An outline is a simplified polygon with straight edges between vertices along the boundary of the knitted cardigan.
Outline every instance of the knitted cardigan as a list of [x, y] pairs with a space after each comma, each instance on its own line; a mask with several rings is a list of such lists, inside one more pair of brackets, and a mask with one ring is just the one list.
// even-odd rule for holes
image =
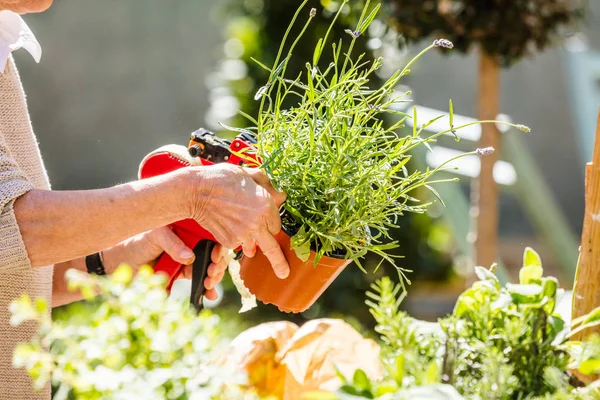
[[17, 69], [11, 55], [8, 60], [5, 71], [0, 74], [0, 400], [23, 399], [50, 400], [50, 387], [48, 386], [41, 391], [34, 390], [32, 381], [23, 369], [12, 368], [12, 355], [16, 344], [30, 340], [36, 329], [35, 323], [27, 323], [15, 328], [10, 326], [9, 303], [24, 293], [32, 298], [43, 297], [51, 304], [53, 266], [38, 268], [32, 268], [13, 210], [13, 202], [20, 196], [33, 189], [50, 189], [49, 181], [30, 122], [25, 96]]

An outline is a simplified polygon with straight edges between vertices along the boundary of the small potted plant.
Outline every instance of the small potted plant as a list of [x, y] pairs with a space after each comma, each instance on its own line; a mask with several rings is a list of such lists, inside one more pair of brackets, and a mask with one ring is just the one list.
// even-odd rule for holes
[[[282, 229], [277, 238], [290, 265], [290, 275], [283, 282], [274, 275], [266, 258], [259, 250], [254, 258], [244, 257], [241, 262], [241, 276], [247, 288], [262, 302], [274, 304], [286, 312], [302, 312], [312, 304], [348, 264], [354, 261], [362, 270], [360, 258], [371, 251], [394, 265], [394, 259], [385, 252], [398, 246], [388, 233], [388, 229], [395, 227], [395, 217], [406, 212], [423, 213], [431, 203], [422, 203], [411, 196], [416, 189], [424, 187], [437, 194], [430, 184], [451, 181], [447, 179], [434, 180], [433, 176], [447, 165], [431, 170], [409, 172], [407, 167], [413, 148], [434, 141], [440, 135], [454, 133], [467, 125], [453, 126], [451, 101], [448, 130], [423, 138], [421, 132], [431, 121], [418, 128], [416, 111], [411, 115], [398, 111], [397, 103], [405, 101], [407, 93], [396, 94], [394, 90], [414, 62], [429, 50], [437, 47], [452, 48], [452, 43], [443, 39], [436, 40], [403, 68], [397, 71], [378, 88], [369, 88], [370, 77], [382, 66], [382, 57], [370, 62], [363, 62], [364, 54], [353, 58], [352, 51], [356, 42], [378, 14], [379, 5], [370, 8], [368, 0], [354, 31], [348, 30], [349, 44], [332, 43], [333, 62], [324, 66], [319, 63], [321, 55], [328, 47], [328, 34], [348, 1], [345, 0], [333, 19], [327, 34], [317, 42], [312, 61], [307, 63], [304, 73], [292, 78], [286, 77], [286, 68], [292, 57], [292, 53], [317, 11], [312, 8], [301, 31], [284, 54], [290, 32], [307, 2], [303, 2], [297, 10], [282, 41], [278, 54], [271, 68], [257, 61], [270, 75], [265, 85], [256, 92], [255, 99], [261, 102], [257, 118], [242, 113], [254, 126], [244, 128], [224, 127], [236, 131], [253, 131], [257, 133], [256, 151], [261, 161], [260, 167], [265, 171], [276, 189], [286, 193], [287, 198], [281, 209]], [[413, 118], [413, 135], [399, 136], [396, 132], [408, 118]], [[479, 149], [463, 155], [484, 154], [494, 149]], [[397, 117], [392, 122], [384, 116]], [[398, 269], [403, 282], [403, 271]], [[523, 131], [529, 129], [518, 124]], [[499, 121], [478, 121], [492, 123]]]

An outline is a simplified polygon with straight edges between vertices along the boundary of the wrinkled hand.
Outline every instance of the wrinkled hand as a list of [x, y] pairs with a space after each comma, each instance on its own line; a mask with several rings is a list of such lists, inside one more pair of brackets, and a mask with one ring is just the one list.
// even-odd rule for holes
[[269, 260], [276, 275], [283, 279], [289, 275], [289, 265], [278, 243], [273, 236], [281, 231], [281, 223], [278, 208], [285, 200], [285, 195], [274, 189], [264, 171], [256, 168], [242, 168], [227, 164], [218, 164], [211, 166], [193, 169], [197, 182], [191, 186], [195, 191], [192, 197], [192, 216], [206, 229], [213, 234], [217, 241], [227, 248], [234, 249], [241, 246], [246, 256], [251, 257], [255, 256], [257, 244]]
[[[194, 254], [168, 226], [137, 235], [103, 252], [105, 268], [108, 274], [112, 273], [121, 263], [127, 263], [135, 272], [143, 265], [153, 266], [160, 255], [165, 252], [179, 263], [185, 265], [183, 274], [179, 278], [192, 279], [192, 264], [194, 260]], [[208, 276], [203, 283], [206, 289], [205, 297], [210, 300], [215, 300], [218, 296], [214, 288], [223, 278], [227, 266], [226, 249], [222, 246], [217, 244], [211, 254], [211, 263], [207, 271]]]

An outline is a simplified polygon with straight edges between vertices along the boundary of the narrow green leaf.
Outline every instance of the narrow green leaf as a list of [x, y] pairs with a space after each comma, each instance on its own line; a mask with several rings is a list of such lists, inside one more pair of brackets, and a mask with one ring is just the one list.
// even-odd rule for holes
[[381, 4], [377, 4], [374, 8], [369, 15], [361, 25], [359, 29], [362, 32], [366, 32], [366, 31], [376, 16], [381, 6]]
[[582, 323], [582, 326], [587, 326], [591, 324], [596, 324], [600, 322], [600, 307], [598, 307], [586, 315], [585, 318]]
[[451, 98], [449, 101], [449, 119], [450, 127], [453, 128], [454, 124], [453, 125], [454, 117], [453, 104]]
[[252, 61], [253, 61], [258, 64], [258, 65], [264, 69], [269, 72], [271, 72], [271, 69], [253, 57], [250, 57]]
[[320, 38], [316, 46], [313, 57], [313, 65], [316, 66], [317, 66], [321, 56], [323, 47], [323, 38]]
[[269, 83], [270, 84], [271, 83], [279, 77], [289, 59], [289, 57], [284, 58], [281, 62], [273, 72], [270, 78]]
[[416, 107], [417, 106], [413, 107], [413, 137], [417, 137], [418, 132], [417, 127], [417, 111]]
[[446, 207], [445, 203], [440, 195], [432, 186], [428, 185], [424, 185], [425, 187], [433, 193], [435, 197], [439, 200], [443, 207]]
[[258, 123], [255, 118], [251, 116], [245, 112], [241, 110], [237, 110], [238, 113], [247, 119], [251, 122], [256, 125], [258, 125]]

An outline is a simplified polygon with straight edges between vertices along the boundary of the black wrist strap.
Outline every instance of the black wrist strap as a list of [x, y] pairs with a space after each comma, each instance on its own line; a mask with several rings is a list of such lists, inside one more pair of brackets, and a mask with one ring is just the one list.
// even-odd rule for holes
[[88, 273], [92, 274], [101, 275], [105, 275], [106, 273], [101, 258], [100, 253], [96, 253], [91, 255], [86, 256], [85, 260]]

